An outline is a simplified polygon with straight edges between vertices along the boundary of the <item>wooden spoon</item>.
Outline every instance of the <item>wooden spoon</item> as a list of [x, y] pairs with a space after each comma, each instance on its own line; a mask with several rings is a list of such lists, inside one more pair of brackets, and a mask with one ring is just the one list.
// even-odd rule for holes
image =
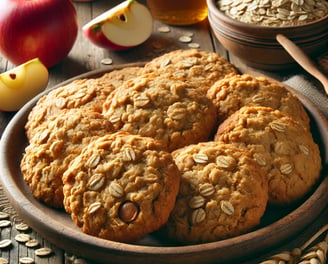
[[328, 79], [326, 75], [322, 73], [314, 62], [302, 51], [300, 47], [299, 47], [293, 42], [285, 36], [281, 34], [276, 35], [276, 39], [282, 46], [293, 58], [300, 66], [317, 79], [321, 82], [324, 88], [327, 95], [328, 95]]

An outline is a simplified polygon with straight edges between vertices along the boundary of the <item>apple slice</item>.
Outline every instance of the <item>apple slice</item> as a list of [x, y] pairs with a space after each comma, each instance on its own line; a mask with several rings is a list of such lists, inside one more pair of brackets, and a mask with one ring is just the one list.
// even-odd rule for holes
[[39, 93], [45, 89], [48, 83], [48, 77], [49, 75], [48, 70], [42, 62], [37, 58], [35, 58], [10, 70], [0, 74], [0, 111], [16, 111], [19, 109], [27, 102]]
[[135, 0], [127, 0], [98, 16], [82, 27], [82, 30], [84, 34], [91, 42], [100, 47], [112, 50], [125, 50], [139, 45], [147, 40], [152, 33], [153, 25], [153, 18], [148, 8], [144, 5], [139, 3]]

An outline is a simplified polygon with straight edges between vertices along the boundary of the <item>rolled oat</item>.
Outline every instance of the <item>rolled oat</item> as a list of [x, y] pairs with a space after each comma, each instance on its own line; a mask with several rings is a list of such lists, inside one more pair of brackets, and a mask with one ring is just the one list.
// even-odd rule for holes
[[275, 0], [271, 1], [255, 0], [249, 1], [251, 0], [219, 0], [217, 3], [218, 8], [228, 16], [241, 22], [266, 26], [274, 26], [278, 27], [283, 26], [288, 26], [299, 25], [314, 21], [328, 15], [328, 2], [324, 0], [320, 0], [316, 1], [312, 0]]

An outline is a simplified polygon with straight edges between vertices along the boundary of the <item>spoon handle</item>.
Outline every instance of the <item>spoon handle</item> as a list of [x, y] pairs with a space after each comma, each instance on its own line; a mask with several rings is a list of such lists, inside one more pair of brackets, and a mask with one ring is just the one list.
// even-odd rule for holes
[[328, 80], [327, 76], [322, 73], [318, 68], [317, 66], [297, 45], [285, 36], [279, 33], [276, 37], [277, 40], [283, 47], [293, 58], [295, 61], [309, 73], [316, 78], [321, 82], [324, 88], [327, 95], [328, 95]]

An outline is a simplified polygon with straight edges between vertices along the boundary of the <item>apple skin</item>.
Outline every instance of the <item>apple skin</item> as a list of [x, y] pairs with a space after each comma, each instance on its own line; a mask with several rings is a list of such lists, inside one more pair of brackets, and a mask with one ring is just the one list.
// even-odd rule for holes
[[109, 50], [118, 51], [129, 49], [138, 46], [147, 40], [152, 33], [153, 25], [153, 19], [151, 14], [147, 7], [134, 0], [127, 0], [100, 15], [83, 26], [82, 30], [85, 36], [95, 45]]
[[48, 83], [49, 73], [47, 68], [37, 57], [24, 63], [8, 71], [4, 72], [0, 74], [0, 110], [6, 112], [19, 110], [21, 107], [35, 96], [45, 89]]
[[103, 31], [93, 28], [94, 29], [88, 28], [84, 28], [83, 31], [84, 35], [94, 44], [99, 47], [100, 47], [111, 50], [116, 51], [126, 50], [135, 47], [133, 46], [129, 46], [123, 47], [125, 46], [118, 45], [112, 42], [104, 35]]
[[1, 0], [0, 11], [0, 53], [15, 65], [19, 65], [34, 58], [38, 58], [49, 68], [53, 66], [66, 57], [74, 44], [77, 36], [78, 28], [77, 17], [75, 8], [70, 0]]

